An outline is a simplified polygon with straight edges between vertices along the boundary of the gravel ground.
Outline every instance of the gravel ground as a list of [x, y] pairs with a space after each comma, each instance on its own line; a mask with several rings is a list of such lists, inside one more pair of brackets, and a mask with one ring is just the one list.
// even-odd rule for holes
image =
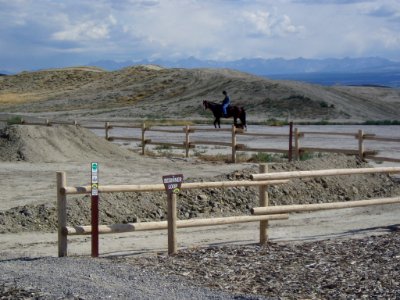
[[277, 299], [400, 299], [400, 226], [392, 226], [392, 233], [381, 236], [375, 236], [358, 239], [343, 239], [294, 244], [269, 244], [265, 247], [255, 246], [235, 246], [201, 249], [184, 250], [174, 257], [162, 256], [150, 258], [125, 259], [137, 265], [142, 264], [167, 274], [179, 274], [187, 279], [205, 286], [236, 293], [257, 294]]
[[[400, 233], [398, 224], [384, 228], [390, 233], [380, 236], [370, 236], [359, 239], [339, 239], [314, 242], [269, 244], [264, 247], [255, 245], [186, 249], [171, 257], [161, 254], [150, 256], [134, 256], [94, 259], [87, 257], [54, 258], [50, 257], [31, 258], [12, 258], [0, 253], [0, 299], [370, 299], [400, 299]], [[270, 204], [317, 203], [321, 202], [344, 201], [399, 195], [399, 181], [389, 176], [376, 174], [340, 178], [336, 177], [295, 180], [286, 186], [269, 187]], [[179, 219], [188, 219], [197, 217], [224, 216], [248, 213], [250, 208], [257, 205], [254, 188], [230, 188], [225, 190], [207, 189], [196, 195], [184, 190], [180, 195]], [[165, 195], [161, 193], [132, 195], [118, 193], [108, 197], [102, 197], [101, 221], [106, 224], [166, 219]], [[25, 205], [0, 212], [0, 233], [35, 231], [55, 232], [56, 215], [54, 206], [44, 205]], [[270, 171], [321, 169], [331, 166], [337, 168], [366, 167], [365, 163], [353, 158], [337, 155], [328, 155], [301, 162], [270, 164]], [[69, 224], [88, 224], [88, 202], [77, 198], [73, 209], [68, 211]], [[207, 178], [214, 181], [246, 179], [258, 169], [254, 167]], [[15, 160], [15, 150], [20, 144], [7, 138], [2, 143], [3, 159]], [[28, 148], [25, 144], [26, 153], [19, 158], [35, 157], [37, 147]], [[34, 133], [30, 133], [23, 141], [35, 142]], [[192, 181], [206, 180], [202, 178], [186, 178]], [[16, 247], [22, 247], [20, 238], [15, 243]], [[125, 213], [134, 211], [134, 216]]]
[[270, 243], [263, 247], [255, 245], [200, 248], [183, 250], [173, 256], [165, 255], [111, 258], [107, 259], [76, 258], [1, 259], [0, 264], [1, 271], [0, 278], [0, 299], [400, 299], [400, 227], [393, 226], [390, 233], [380, 236], [372, 236], [359, 239], [341, 239], [302, 243], [280, 244]]
[[79, 258], [43, 258], [35, 259], [25, 258], [27, 259], [4, 260], [0, 261], [1, 272], [0, 277], [0, 299], [263, 299], [262, 297], [233, 295], [223, 291], [214, 290], [204, 287], [193, 285], [193, 283], [182, 280], [179, 276], [171, 275], [163, 275], [152, 269], [103, 259]]

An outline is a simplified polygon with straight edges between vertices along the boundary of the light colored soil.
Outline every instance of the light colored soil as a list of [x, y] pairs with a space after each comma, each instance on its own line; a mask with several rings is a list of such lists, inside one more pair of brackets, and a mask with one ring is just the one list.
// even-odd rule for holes
[[201, 108], [203, 100], [221, 102], [223, 98], [221, 92], [226, 89], [230, 94], [232, 105], [245, 106], [248, 122], [262, 122], [271, 118], [283, 120], [290, 118], [295, 121], [307, 120], [316, 121], [324, 120], [346, 122], [373, 120], [397, 120], [400, 106], [399, 89], [372, 87], [327, 87], [299, 82], [271, 80], [232, 70], [214, 69], [198, 69], [154, 68], [150, 66], [136, 66], [112, 72], [102, 71], [98, 69], [72, 68], [26, 72], [17, 75], [0, 77], [0, 111], [28, 115], [33, 114], [55, 119], [59, 118], [116, 119], [174, 119], [191, 121], [195, 119], [212, 119], [211, 111], [204, 112]]
[[[182, 254], [169, 259], [165, 257], [167, 250], [167, 236], [165, 231], [138, 232], [100, 236], [100, 255], [112, 262], [107, 268], [110, 272], [103, 271], [108, 262], [90, 259], [90, 236], [68, 237], [69, 266], [79, 266], [79, 278], [75, 280], [73, 268], [65, 269], [60, 261], [49, 258], [57, 256], [56, 214], [55, 209], [56, 196], [55, 173], [61, 170], [67, 172], [67, 184], [71, 186], [87, 185], [90, 180], [90, 161], [100, 161], [100, 184], [130, 184], [161, 183], [162, 175], [183, 173], [186, 181], [202, 181], [242, 180], [259, 171], [256, 164], [228, 164], [221, 162], [209, 163], [192, 159], [154, 158], [144, 157], [107, 142], [84, 129], [71, 126], [48, 127], [38, 126], [13, 126], [0, 133], [0, 180], [3, 188], [0, 197], [0, 262], [2, 269], [0, 279], [2, 295], [42, 295], [40, 299], [64, 298], [73, 299], [105, 299], [108, 295], [134, 297], [141, 299], [181, 299], [191, 293], [199, 299], [209, 299], [210, 291], [205, 294], [194, 293], [190, 286], [208, 286], [214, 288], [216, 297], [223, 291], [230, 293], [261, 295], [242, 299], [259, 299], [285, 296], [296, 299], [328, 297], [373, 297], [396, 298], [399, 294], [399, 282], [385, 273], [398, 274], [398, 235], [392, 237], [392, 232], [398, 230], [399, 205], [393, 205], [296, 214], [291, 214], [289, 220], [270, 222], [269, 233], [270, 244], [265, 248], [256, 246], [259, 240], [258, 223], [253, 223], [184, 229], [178, 229], [178, 246]], [[343, 201], [398, 196], [400, 192], [398, 179], [385, 175], [355, 175], [292, 181], [287, 185], [269, 187], [270, 205]], [[256, 188], [228, 188], [196, 191], [182, 191], [178, 198], [179, 219], [249, 214], [250, 208], [258, 205], [258, 193]], [[105, 224], [141, 221], [165, 220], [165, 192], [155, 193], [121, 193], [101, 195], [101, 223]], [[301, 162], [278, 162], [269, 164], [269, 172], [298, 170], [369, 167], [366, 163], [351, 157], [339, 155], [325, 155]], [[85, 196], [68, 197], [68, 221], [70, 225], [89, 224], [89, 198]], [[157, 284], [166, 286], [174, 276], [179, 276], [171, 286], [177, 287], [176, 282], [184, 283], [185, 289], [178, 293], [167, 290], [160, 296]], [[125, 280], [135, 291], [119, 283], [122, 269], [125, 275], [140, 272], [143, 276], [126, 276]], [[156, 285], [152, 280], [154, 272], [160, 276]], [[374, 258], [381, 249], [385, 249], [379, 260]], [[380, 270], [380, 276], [364, 275], [374, 273], [374, 269]], [[110, 282], [106, 292], [101, 288], [104, 282]], [[260, 275], [274, 279], [265, 283]], [[243, 288], [237, 286], [237, 280], [246, 283]], [[222, 295], [217, 299], [231, 299], [235, 297]], [[288, 277], [295, 286], [285, 283]], [[208, 265], [215, 258], [215, 264]]]
[[[44, 127], [40, 126], [13, 126], [4, 130], [0, 142], [3, 146], [0, 155], [2, 159], [0, 173], [3, 185], [1, 196], [0, 230], [8, 237], [1, 250], [12, 249], [47, 255], [55, 255], [56, 238], [47, 232], [56, 232], [57, 224], [55, 179], [57, 170], [66, 172], [68, 186], [88, 185], [90, 181], [90, 161], [99, 161], [100, 183], [104, 185], [161, 183], [162, 175], [182, 173], [186, 182], [237, 180], [249, 179], [250, 175], [258, 172], [258, 165], [249, 163], [231, 164], [220, 162], [203, 162], [196, 159], [162, 158], [144, 157], [101, 139], [86, 129], [73, 126]], [[396, 179], [386, 175], [354, 175], [298, 180], [294, 180], [285, 185], [269, 187], [270, 205], [343, 201], [396, 196], [400, 194], [400, 188]], [[252, 207], [258, 206], [258, 188], [240, 188], [236, 188], [183, 191], [178, 198], [178, 215], [180, 219], [228, 216], [249, 214]], [[100, 215], [102, 224], [166, 220], [166, 208], [165, 193], [154, 193], [121, 193], [101, 195]], [[271, 238], [279, 240], [298, 240], [347, 234], [351, 229], [347, 218], [342, 218], [340, 213], [327, 212], [294, 215], [287, 221], [272, 222]], [[182, 241], [184, 246], [230, 241], [257, 242], [256, 224], [227, 226], [227, 230], [202, 229], [190, 230]], [[268, 164], [270, 172], [297, 170], [369, 167], [366, 163], [359, 161], [353, 157], [340, 155], [326, 155], [309, 160], [289, 163], [281, 162]], [[136, 233], [119, 238], [113, 235], [105, 237], [104, 248], [104, 252], [125, 251], [161, 250], [166, 246], [164, 233], [155, 233], [150, 246], [134, 243], [134, 247], [126, 245], [141, 236], [145, 238], [148, 234]], [[347, 210], [346, 215], [354, 215], [355, 229], [392, 225], [394, 221], [392, 214], [398, 209], [394, 205], [392, 209], [375, 208]], [[68, 196], [68, 225], [90, 225], [90, 200], [88, 196]], [[73, 254], [87, 254], [87, 238], [72, 238]], [[24, 247], [19, 241], [22, 235], [35, 235], [34, 241], [23, 238]], [[371, 222], [371, 213], [376, 221], [373, 226], [364, 222]]]

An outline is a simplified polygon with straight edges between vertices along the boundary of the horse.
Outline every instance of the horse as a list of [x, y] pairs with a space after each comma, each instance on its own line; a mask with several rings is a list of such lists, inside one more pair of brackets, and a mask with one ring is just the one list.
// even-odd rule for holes
[[[219, 127], [220, 129], [220, 118], [224, 117], [225, 118], [229, 118], [233, 117], [234, 119], [234, 126], [238, 128], [242, 128], [245, 129], [247, 128], [246, 121], [246, 113], [244, 108], [243, 107], [233, 106], [228, 106], [227, 111], [227, 115], [223, 117], [222, 106], [223, 105], [205, 100], [204, 99], [203, 104], [204, 109], [209, 109], [212, 111], [215, 118], [214, 123], [215, 128]], [[237, 120], [239, 118], [241, 122], [242, 123], [238, 125]]]

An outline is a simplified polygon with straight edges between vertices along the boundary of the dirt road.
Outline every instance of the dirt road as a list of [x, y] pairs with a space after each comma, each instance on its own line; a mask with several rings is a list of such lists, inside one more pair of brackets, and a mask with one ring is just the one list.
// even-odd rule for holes
[[[399, 216], [400, 208], [397, 204], [371, 207], [323, 211], [308, 213], [291, 214], [289, 220], [271, 221], [268, 233], [270, 241], [279, 243], [294, 242], [302, 242], [338, 238], [358, 238], [367, 236], [384, 234], [400, 228]], [[192, 228], [178, 229], [178, 248], [204, 247], [210, 245], [245, 244], [259, 243], [259, 225], [255, 222], [250, 223]], [[120, 234], [100, 235], [100, 255], [105, 257], [119, 255], [151, 255], [159, 252], [166, 253], [168, 248], [166, 230], [160, 231], [135, 232]], [[30, 257], [57, 256], [57, 233], [51, 233], [29, 232], [30, 233], [2, 234], [2, 242], [0, 246], [0, 253], [9, 257]], [[73, 236], [68, 238], [68, 256], [90, 256], [91, 250], [90, 234], [86, 236]]]

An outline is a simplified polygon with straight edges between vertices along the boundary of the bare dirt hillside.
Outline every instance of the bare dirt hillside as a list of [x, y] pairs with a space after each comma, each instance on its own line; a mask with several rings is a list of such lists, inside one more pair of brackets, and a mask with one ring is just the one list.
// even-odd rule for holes
[[70, 125], [71, 126], [64, 125], [55, 127], [35, 126], [16, 126], [8, 127], [0, 132], [0, 145], [2, 149], [0, 152], [0, 161], [22, 161], [39, 163], [40, 162], [56, 162], [79, 161], [89, 161], [94, 159], [105, 158], [109, 159], [113, 157], [119, 160], [132, 157], [132, 153], [114, 144], [106, 142], [87, 129], [81, 127]]
[[298, 82], [270, 80], [244, 73], [226, 69], [167, 69], [154, 66], [137, 66], [109, 72], [96, 68], [72, 68], [25, 72], [16, 75], [0, 77], [0, 112], [27, 113], [43, 116], [59, 116], [71, 118], [136, 119], [156, 119], [165, 118], [187, 120], [210, 118], [210, 112], [205, 112], [201, 109], [202, 99], [222, 101], [221, 91], [226, 90], [230, 93], [233, 104], [245, 106], [249, 121], [264, 121], [271, 118], [318, 121], [322, 120], [351, 121], [380, 120], [397, 120], [400, 107], [400, 93], [398, 89], [372, 87], [326, 87]]

